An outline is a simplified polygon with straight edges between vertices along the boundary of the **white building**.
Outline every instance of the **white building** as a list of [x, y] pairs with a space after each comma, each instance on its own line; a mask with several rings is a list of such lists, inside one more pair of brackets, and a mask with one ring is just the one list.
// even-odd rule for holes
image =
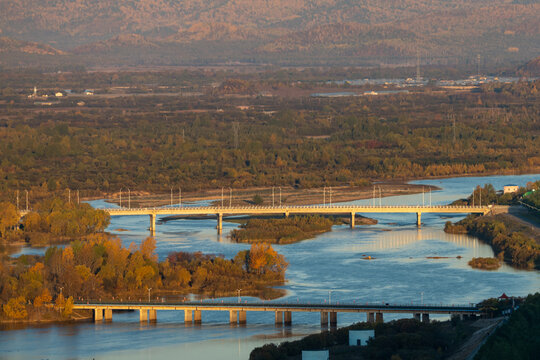
[[350, 330], [349, 333], [349, 346], [363, 346], [367, 345], [367, 341], [371, 338], [375, 338], [374, 330]]
[[303, 350], [302, 353], [302, 360], [329, 360], [329, 350], [308, 351]]
[[510, 184], [508, 185], [504, 185], [503, 188], [503, 194], [511, 193], [515, 193], [519, 190], [519, 186], [518, 185]]

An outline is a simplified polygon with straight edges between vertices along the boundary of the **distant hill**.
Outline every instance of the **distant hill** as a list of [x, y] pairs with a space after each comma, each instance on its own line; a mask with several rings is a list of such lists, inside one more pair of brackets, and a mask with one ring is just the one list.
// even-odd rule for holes
[[179, 1], [157, 0], [52, 0], [37, 2], [33, 0], [0, 0], [0, 34], [21, 40], [44, 43], [73, 55], [100, 54], [99, 62], [138, 61], [154, 63], [196, 63], [202, 61], [232, 61], [326, 63], [341, 58], [373, 58], [379, 61], [410, 61], [419, 52], [424, 62], [449, 61], [471, 62], [480, 54], [488, 61], [498, 62], [527, 60], [540, 52], [540, 2], [525, 0], [215, 0], [187, 0]]
[[518, 68], [518, 73], [519, 73], [526, 76], [531, 76], [540, 77], [540, 56], [530, 61], [524, 65]]
[[50, 46], [45, 44], [40, 44], [35, 42], [23, 41], [14, 39], [7, 37], [0, 37], [0, 53], [12, 53], [17, 52], [30, 54], [45, 55], [62, 55], [66, 53]]

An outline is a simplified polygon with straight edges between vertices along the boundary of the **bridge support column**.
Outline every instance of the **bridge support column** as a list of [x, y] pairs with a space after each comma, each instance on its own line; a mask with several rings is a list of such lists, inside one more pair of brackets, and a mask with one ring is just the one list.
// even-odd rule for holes
[[370, 323], [374, 323], [375, 321], [375, 313], [371, 312], [368, 312], [367, 315], [367, 322]]
[[377, 313], [376, 314], [376, 323], [381, 323], [385, 322], [383, 320], [383, 313], [379, 312]]
[[287, 327], [288, 326], [292, 325], [292, 312], [290, 311], [285, 311], [284, 314], [284, 323]]
[[217, 233], [220, 234], [222, 233], [222, 220], [223, 214], [219, 213], [218, 215], [217, 213]]
[[247, 320], [246, 319], [246, 311], [244, 311], [240, 310], [239, 312], [238, 310], [238, 320], [239, 324], [246, 324]]
[[195, 310], [194, 313], [194, 323], [197, 324], [201, 324], [202, 322], [202, 315], [201, 310]]
[[275, 311], [275, 325], [282, 325], [283, 323], [283, 311]]
[[153, 309], [152, 309], [150, 310], [149, 311], [149, 321], [152, 322], [157, 322], [157, 311]]
[[193, 314], [192, 310], [186, 310], [188, 309], [184, 310], [184, 323], [188, 323], [191, 324], [193, 320]]
[[357, 215], [353, 212], [351, 212], [350, 225], [350, 226], [352, 230], [355, 226], [355, 215]]
[[99, 322], [103, 320], [103, 309], [99, 308], [95, 308], [94, 311], [94, 320], [95, 322]]
[[105, 309], [104, 312], [104, 317], [105, 321], [112, 321], [112, 309]]
[[237, 322], [237, 315], [238, 315], [236, 310], [230, 310], [229, 313], [229, 320], [230, 324], [236, 324]]
[[150, 226], [149, 228], [152, 235], [154, 235], [156, 230], [156, 215], [154, 214], [150, 214]]
[[139, 309], [140, 317], [140, 322], [147, 322], [148, 318], [148, 310], [146, 309]]
[[330, 312], [330, 327], [337, 327], [337, 312]]
[[421, 314], [419, 313], [414, 313], [414, 319], [418, 321], [421, 321]]
[[326, 328], [328, 327], [328, 312], [322, 311], [321, 312], [321, 327]]
[[427, 323], [429, 323], [430, 322], [429, 317], [429, 313], [426, 313], [422, 314], [422, 322]]
[[417, 226], [420, 227], [421, 227], [421, 214], [419, 211], [417, 214]]

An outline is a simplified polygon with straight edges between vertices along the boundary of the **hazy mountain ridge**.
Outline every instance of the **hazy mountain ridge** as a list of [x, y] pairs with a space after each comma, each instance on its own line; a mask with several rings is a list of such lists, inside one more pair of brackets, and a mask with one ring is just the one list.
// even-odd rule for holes
[[97, 54], [114, 56], [120, 51], [126, 56], [124, 60], [171, 64], [203, 60], [216, 61], [265, 61], [265, 55], [279, 60], [279, 54], [287, 52], [292, 62], [297, 55], [311, 61], [333, 52], [334, 56], [387, 57], [393, 58], [414, 57], [419, 50], [422, 56], [452, 57], [463, 59], [470, 59], [481, 53], [487, 58], [510, 58], [522, 60], [536, 56], [540, 51], [540, 3], [521, 0], [312, 0], [213, 0], [138, 0], [51, 0], [42, 3], [29, 0], [12, 1], [0, 0], [0, 34], [13, 38], [42, 42], [72, 54]]

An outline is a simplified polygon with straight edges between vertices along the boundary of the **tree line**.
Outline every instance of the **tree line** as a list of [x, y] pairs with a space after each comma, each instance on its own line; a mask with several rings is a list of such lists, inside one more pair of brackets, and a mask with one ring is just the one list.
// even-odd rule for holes
[[92, 234], [83, 241], [75, 241], [65, 248], [49, 247], [44, 256], [24, 256], [0, 263], [0, 299], [3, 311], [0, 318], [9, 319], [25, 319], [31, 314], [35, 315], [44, 304], [58, 303], [64, 310], [66, 300], [70, 305], [75, 300], [85, 300], [112, 299], [137, 301], [147, 299], [148, 289], [152, 288], [152, 296], [160, 297], [165, 296], [179, 299], [190, 294], [204, 294], [208, 296], [225, 296], [235, 295], [237, 289], [242, 289], [245, 294], [274, 297], [279, 295], [279, 291], [269, 291], [268, 285], [283, 285], [287, 263], [283, 256], [279, 254], [268, 244], [254, 244], [249, 250], [241, 251], [232, 259], [228, 260], [221, 256], [196, 253], [173, 252], [164, 260], [159, 262], [155, 251], [155, 240], [149, 237], [142, 242], [139, 247], [132, 245], [128, 248], [122, 246], [120, 239], [104, 234]]

